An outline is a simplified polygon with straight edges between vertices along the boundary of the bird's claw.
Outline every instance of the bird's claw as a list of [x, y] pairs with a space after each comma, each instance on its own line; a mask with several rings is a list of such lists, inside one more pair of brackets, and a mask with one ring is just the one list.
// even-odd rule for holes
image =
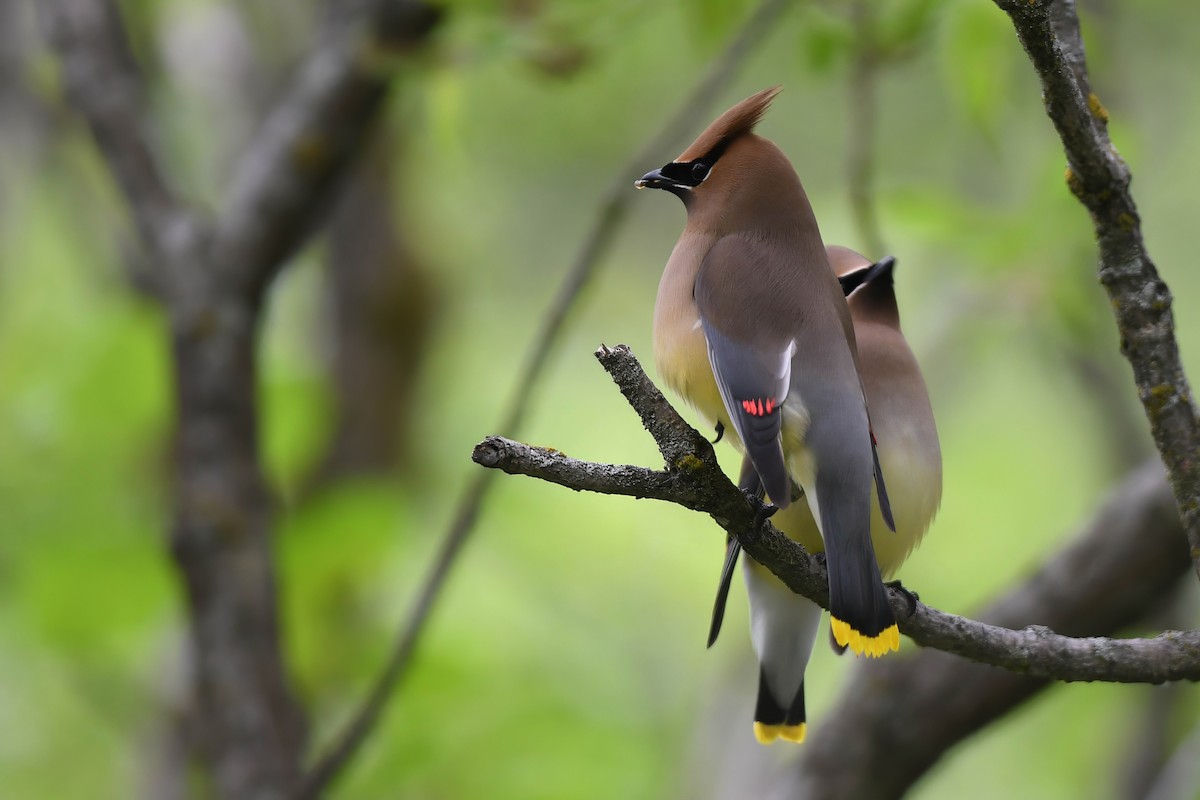
[[754, 526], [756, 530], [762, 527], [763, 524], [779, 510], [779, 507], [773, 504], [765, 503], [761, 497], [756, 493], [743, 488], [743, 492], [747, 500], [754, 510], [755, 515]]
[[916, 592], [905, 588], [900, 580], [885, 582], [886, 587], [899, 591], [904, 597], [908, 605], [908, 616], [912, 617], [916, 612], [919, 601], [919, 596]]
[[721, 441], [722, 438], [725, 431], [725, 427], [721, 421], [717, 421], [715, 428], [716, 436], [710, 443], [714, 445]]

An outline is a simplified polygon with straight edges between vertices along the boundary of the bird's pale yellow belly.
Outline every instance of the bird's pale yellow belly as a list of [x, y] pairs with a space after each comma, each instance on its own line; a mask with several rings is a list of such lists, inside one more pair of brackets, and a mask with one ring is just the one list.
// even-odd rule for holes
[[[657, 369], [664, 383], [674, 392], [704, 417], [705, 421], [713, 427], [719, 422], [724, 426], [732, 441], [737, 438], [724, 407], [709, 361], [705, 339], [695, 319], [691, 325], [685, 320], [656, 321], [654, 332], [654, 354]], [[740, 451], [741, 444], [738, 440], [737, 445]]]
[[[890, 578], [907, 558], [926, 532], [940, 504], [941, 486], [940, 466], [916, 461], [908, 456], [912, 448], [889, 446], [880, 441], [879, 455], [896, 526], [895, 532], [888, 528], [883, 519], [876, 492], [873, 487], [870, 533], [880, 571], [885, 578]], [[800, 502], [777, 513], [771, 520], [779, 530], [812, 552], [823, 552], [824, 543], [807, 503]]]

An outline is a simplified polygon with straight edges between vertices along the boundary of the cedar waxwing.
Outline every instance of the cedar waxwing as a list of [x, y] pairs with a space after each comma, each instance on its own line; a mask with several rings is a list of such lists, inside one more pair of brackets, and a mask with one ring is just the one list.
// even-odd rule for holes
[[888, 495], [894, 533], [885, 526], [880, 507], [874, 504], [871, 529], [876, 558], [884, 578], [891, 577], [921, 540], [940, 506], [942, 490], [942, 465], [940, 447], [929, 396], [918, 364], [902, 333], [893, 282], [895, 260], [887, 257], [876, 264], [846, 247], [830, 246], [827, 250], [830, 261], [846, 292], [858, 345], [859, 366], [873, 426], [879, 461], [888, 482]]
[[[878, 503], [873, 504], [871, 536], [883, 577], [890, 577], [924, 536], [940, 504], [942, 485], [941, 453], [929, 398], [918, 365], [901, 332], [893, 285], [894, 258], [887, 258], [875, 264], [846, 247], [829, 246], [826, 253], [847, 295], [857, 341], [860, 368], [883, 472], [887, 477], [895, 532], [887, 526]], [[793, 685], [802, 688], [803, 676], [816, 634], [822, 610], [808, 599], [788, 592], [786, 586], [760, 565], [748, 559], [744, 567], [751, 604], [770, 608], [762, 616], [768, 629], [790, 631], [793, 651], [788, 662], [790, 679], [783, 682], [781, 697], [788, 697]], [[777, 514], [772, 521], [781, 531], [815, 553], [824, 548], [817, 525], [805, 505], [795, 504]], [[736, 539], [729, 541], [709, 639], [710, 646], [718, 634], [738, 548]], [[766, 681], [760, 681], [759, 714], [779, 705]], [[740, 485], [749, 492], [759, 489], [753, 470], [744, 462]], [[767, 657], [755, 641], [763, 673], [767, 673]]]
[[[779, 89], [775, 87], [751, 96], [719, 116], [676, 160], [643, 176], [635, 185], [668, 190], [684, 201], [688, 222], [664, 269], [654, 311], [654, 356], [661, 378], [730, 439], [749, 460], [770, 501], [781, 510], [791, 505], [793, 482], [801, 488], [822, 536], [829, 573], [831, 626], [839, 643], [874, 656], [899, 647], [899, 634], [870, 540], [871, 488], [874, 477], [884, 515], [888, 515], [887, 496], [875, 455], [862, 384], [858, 374], [853, 326], [841, 286], [832, 272], [812, 209], [792, 165], [778, 147], [752, 131]], [[760, 742], [804, 737], [803, 676], [816, 623], [798, 622], [786, 612], [796, 595], [775, 581], [760, 580], [753, 567], [749, 571], [752, 637], [762, 665], [755, 733]]]

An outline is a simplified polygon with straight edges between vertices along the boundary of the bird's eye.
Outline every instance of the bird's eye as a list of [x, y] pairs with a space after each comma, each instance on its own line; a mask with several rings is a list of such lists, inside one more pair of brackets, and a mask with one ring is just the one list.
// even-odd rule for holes
[[708, 175], [710, 167], [707, 163], [697, 161], [693, 165], [691, 171], [692, 179], [698, 183], [704, 180]]

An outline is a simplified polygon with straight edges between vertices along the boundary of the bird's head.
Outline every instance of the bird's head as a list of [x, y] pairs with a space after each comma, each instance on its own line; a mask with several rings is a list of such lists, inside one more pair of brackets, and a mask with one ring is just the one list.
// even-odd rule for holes
[[782, 87], [776, 86], [759, 92], [741, 101], [712, 122], [687, 149], [671, 162], [647, 173], [634, 183], [637, 188], [664, 189], [680, 197], [689, 208], [699, 198], [723, 193], [717, 190], [745, 177], [746, 168], [755, 161], [753, 153], [764, 145], [776, 149], [766, 141], [753, 136], [753, 129]]
[[852, 316], [857, 320], [876, 321], [899, 329], [899, 320], [894, 290], [894, 271], [897, 261], [892, 255], [873, 263], [864, 256], [848, 248], [829, 244], [827, 251], [829, 262], [838, 278], [847, 297]]

